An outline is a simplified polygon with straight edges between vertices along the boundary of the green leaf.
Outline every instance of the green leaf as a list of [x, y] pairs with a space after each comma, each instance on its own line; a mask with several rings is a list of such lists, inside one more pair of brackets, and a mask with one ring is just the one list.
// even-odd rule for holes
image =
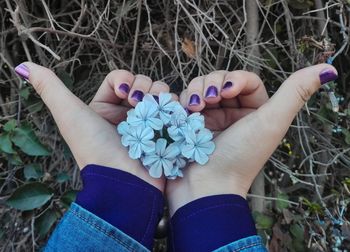
[[56, 180], [58, 183], [62, 183], [67, 181], [70, 180], [70, 176], [65, 172], [62, 172], [58, 174], [56, 178]]
[[48, 187], [44, 184], [37, 182], [32, 182], [34, 183], [29, 183], [22, 186], [16, 189], [16, 190], [6, 202], [9, 206], [23, 211], [27, 210], [31, 210], [40, 207], [50, 200], [53, 195], [53, 191]]
[[64, 206], [64, 207], [68, 208], [73, 201], [75, 201], [77, 193], [79, 192], [75, 190], [68, 190], [70, 191], [65, 192], [60, 199], [62, 203]]
[[30, 87], [26, 87], [22, 88], [19, 92], [20, 96], [26, 100], [27, 100], [30, 94]]
[[343, 128], [342, 131], [343, 135], [345, 136], [344, 140], [346, 144], [350, 145], [350, 131], [348, 130]]
[[15, 152], [12, 147], [12, 143], [10, 139], [10, 137], [8, 133], [3, 133], [5, 134], [0, 135], [0, 149], [1, 151], [6, 153], [11, 154], [15, 153]]
[[73, 78], [71, 78], [71, 77], [66, 71], [62, 69], [62, 70], [57, 71], [57, 75], [66, 86], [68, 89], [72, 90], [74, 82]]
[[12, 119], [8, 121], [3, 127], [3, 128], [6, 132], [10, 132], [14, 130], [15, 129], [17, 124], [16, 120]]
[[35, 228], [37, 231], [40, 237], [44, 237], [49, 231], [50, 229], [57, 220], [59, 218], [59, 214], [55, 211], [51, 209], [48, 210], [44, 212], [41, 216], [36, 219], [35, 220]]
[[15, 129], [14, 134], [11, 140], [12, 140], [14, 144], [20, 148], [23, 152], [31, 156], [45, 156], [50, 155], [49, 151], [45, 146], [40, 143], [33, 131], [29, 125], [26, 124], [22, 126]]
[[7, 160], [11, 163], [9, 164], [16, 165], [22, 165], [23, 163], [20, 157], [17, 153], [13, 153], [15, 154], [6, 154], [6, 156]]
[[304, 229], [301, 225], [297, 224], [292, 224], [289, 229], [294, 238], [299, 241], [303, 241], [304, 239]]
[[289, 207], [289, 203], [285, 201], [289, 199], [288, 195], [283, 193], [279, 193], [277, 197], [278, 197], [278, 199], [276, 203], [276, 205], [277, 209], [281, 211], [286, 208]]
[[253, 215], [254, 218], [256, 223], [258, 224], [259, 228], [266, 229], [271, 229], [274, 223], [274, 219], [271, 217], [258, 212], [254, 212]]
[[26, 179], [27, 180], [33, 179], [37, 179], [41, 178], [44, 174], [44, 173], [40, 165], [41, 164], [37, 164], [33, 163], [34, 164], [29, 164], [24, 167], [24, 176]]

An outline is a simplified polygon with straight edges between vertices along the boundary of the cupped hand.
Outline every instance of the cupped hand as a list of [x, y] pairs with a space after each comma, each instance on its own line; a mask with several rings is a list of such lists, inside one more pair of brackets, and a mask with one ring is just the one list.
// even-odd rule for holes
[[206, 127], [217, 132], [215, 139], [216, 148], [214, 152], [209, 158], [209, 162], [203, 166], [193, 163], [185, 169], [183, 178], [168, 182], [166, 189], [172, 215], [180, 207], [196, 199], [207, 196], [221, 194], [237, 194], [245, 197], [255, 177], [280, 143], [297, 113], [313, 93], [317, 91], [321, 84], [336, 78], [337, 72], [331, 65], [321, 64], [300, 70], [291, 75], [282, 85], [278, 91], [269, 99], [261, 79], [253, 73], [242, 71], [216, 71], [206, 76], [196, 78], [191, 81], [187, 89], [183, 91], [180, 97], [180, 102], [191, 111], [200, 111], [205, 117]]
[[161, 92], [169, 92], [169, 87], [165, 83], [159, 82], [154, 82], [149, 78], [143, 75], [134, 75], [127, 71], [123, 70], [116, 70], [109, 73], [104, 80], [90, 104], [87, 105], [74, 95], [51, 70], [29, 62], [25, 62], [15, 69], [21, 72], [26, 71], [30, 74], [26, 77], [43, 100], [50, 110], [61, 133], [70, 148], [77, 163], [80, 169], [84, 168], [87, 164], [95, 164], [110, 167], [117, 168], [135, 175], [163, 191], [165, 182], [164, 178], [160, 179], [155, 179], [149, 176], [148, 172], [142, 165], [139, 160], [133, 160], [129, 158], [127, 149], [121, 145], [120, 138], [116, 130], [116, 125], [126, 118], [126, 112], [140, 101], [146, 93], [157, 95]]

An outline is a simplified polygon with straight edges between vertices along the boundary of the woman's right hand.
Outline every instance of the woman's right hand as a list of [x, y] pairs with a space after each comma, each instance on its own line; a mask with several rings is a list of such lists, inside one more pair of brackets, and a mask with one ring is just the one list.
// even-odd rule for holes
[[245, 197], [253, 181], [265, 163], [280, 143], [287, 131], [295, 116], [312, 94], [318, 90], [321, 84], [336, 79], [337, 75], [335, 68], [327, 64], [321, 64], [300, 70], [293, 74], [284, 82], [276, 93], [269, 99], [263, 84], [259, 77], [252, 73], [243, 71], [228, 72], [224, 71], [217, 71], [205, 76], [194, 79], [180, 97], [181, 103], [192, 111], [200, 111], [205, 117], [206, 127], [218, 133], [214, 140], [216, 147], [215, 151], [209, 158], [209, 162], [203, 166], [193, 163], [184, 170], [184, 178], [167, 182], [167, 195], [169, 199], [170, 209], [172, 213], [185, 204], [202, 197], [220, 194], [237, 194]]

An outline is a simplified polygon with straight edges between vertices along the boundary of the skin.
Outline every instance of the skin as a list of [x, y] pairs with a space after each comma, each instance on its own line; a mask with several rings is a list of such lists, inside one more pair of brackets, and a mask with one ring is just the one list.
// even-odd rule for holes
[[[277, 147], [287, 131], [295, 116], [312, 94], [320, 88], [320, 72], [328, 68], [337, 73], [331, 65], [322, 64], [302, 69], [291, 75], [271, 98], [268, 97], [264, 86], [260, 78], [255, 74], [244, 71], [216, 71], [204, 76], [197, 77], [190, 82], [187, 89], [183, 91], [180, 97], [180, 103], [191, 111], [200, 111], [205, 117], [206, 127], [215, 132], [215, 139], [216, 149], [207, 164], [203, 166], [193, 163], [184, 172], [184, 178], [165, 182], [165, 178], [159, 179], [151, 178], [138, 160], [131, 160], [128, 156], [126, 148], [121, 145], [119, 136], [116, 132], [115, 125], [125, 119], [126, 112], [138, 102], [131, 98], [134, 90], [140, 90], [145, 93], [158, 94], [162, 92], [169, 92], [168, 86], [161, 82], [154, 82], [145, 75], [134, 75], [127, 71], [121, 70], [115, 70], [108, 74], [90, 104], [86, 105], [69, 91], [51, 70], [29, 62], [24, 62], [30, 71], [29, 80], [50, 110], [62, 135], [69, 146], [81, 170], [88, 164], [97, 164], [120, 169], [134, 174], [167, 194], [171, 214], [184, 205], [196, 199], [210, 195], [223, 194], [237, 194], [245, 197], [254, 179], [273, 152]], [[217, 86], [219, 96], [205, 99], [206, 90], [211, 85]], [[192, 94], [200, 95], [200, 103], [192, 106], [188, 105]], [[130, 87], [129, 95], [121, 92], [118, 88], [121, 83], [127, 83]], [[235, 84], [229, 89], [221, 90], [226, 81], [231, 81]], [[174, 99], [178, 99], [176, 95], [172, 95]]]

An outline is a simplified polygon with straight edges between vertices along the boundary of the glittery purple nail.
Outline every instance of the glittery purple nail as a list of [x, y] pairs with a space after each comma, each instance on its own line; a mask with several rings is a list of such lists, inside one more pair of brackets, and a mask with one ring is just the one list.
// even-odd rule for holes
[[130, 93], [129, 92], [129, 88], [130, 89], [128, 84], [124, 83], [122, 83], [121, 85], [120, 83], [119, 89], [120, 91], [126, 94]]
[[228, 81], [224, 84], [223, 89], [224, 90], [226, 90], [232, 87], [233, 86], [233, 82], [229, 81]]
[[139, 90], [135, 90], [132, 95], [131, 98], [138, 102], [142, 100], [144, 96], [144, 93], [143, 92]]
[[200, 99], [199, 95], [195, 94], [193, 94], [190, 98], [189, 105], [191, 106], [195, 105], [199, 105], [200, 103]]
[[338, 76], [336, 72], [335, 73], [333, 69], [326, 68], [328, 69], [321, 70], [320, 75], [319, 74], [321, 84], [325, 84], [331, 81], [332, 81], [336, 80]]
[[24, 79], [28, 80], [29, 78], [29, 71], [28, 67], [23, 64], [18, 65], [15, 69], [15, 72], [21, 77]]
[[217, 87], [213, 86], [209, 86], [211, 87], [207, 87], [209, 88], [207, 89], [205, 97], [208, 98], [214, 98], [218, 96], [218, 91]]

